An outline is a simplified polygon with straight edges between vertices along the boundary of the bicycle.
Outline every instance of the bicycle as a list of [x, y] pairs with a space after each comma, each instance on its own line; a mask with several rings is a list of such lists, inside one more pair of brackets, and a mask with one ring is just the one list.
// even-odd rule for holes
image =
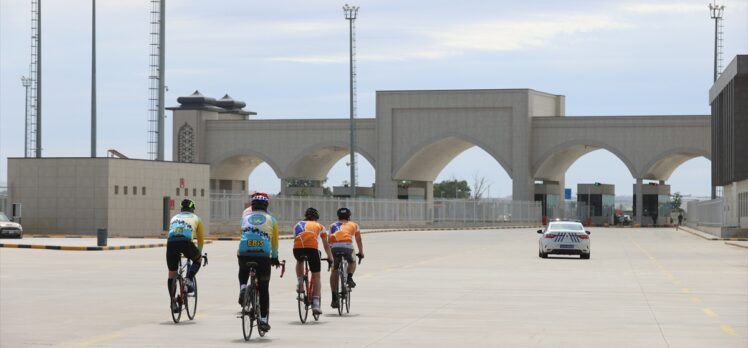
[[[178, 290], [174, 289], [174, 297], [170, 300], [178, 306], [178, 311], [171, 310], [172, 319], [175, 323], [179, 323], [183, 307], [186, 310], [189, 320], [193, 320], [196, 314], [198, 294], [196, 277], [193, 280], [193, 291], [190, 292], [184, 275], [192, 263], [192, 261], [182, 256], [175, 280], [174, 286], [178, 286]], [[204, 266], [208, 264], [207, 252], [201, 256]]]
[[[299, 317], [302, 324], [306, 323], [309, 310], [312, 306], [314, 295], [315, 295], [314, 290], [315, 284], [314, 277], [310, 277], [309, 262], [307, 256], [302, 256], [302, 260], [304, 265], [303, 282], [303, 292], [297, 292], [297, 297]], [[313, 317], [315, 321], [318, 321], [321, 314], [313, 313]], [[322, 258], [321, 261], [328, 261], [328, 258]]]
[[[334, 252], [334, 259], [339, 259], [338, 265], [335, 269], [338, 273], [338, 282], [337, 289], [334, 289], [337, 295], [338, 304], [337, 308], [339, 315], [343, 316], [343, 306], [345, 305], [346, 314], [350, 312], [351, 287], [350, 289], [347, 282], [348, 278], [348, 264], [344, 253], [338, 252]], [[359, 265], [361, 262], [361, 258], [360, 254], [356, 254]], [[330, 270], [331, 266], [328, 266], [328, 271]]]
[[[265, 331], [261, 330], [258, 324], [258, 322], [261, 316], [259, 298], [259, 282], [257, 278], [256, 271], [258, 264], [255, 262], [247, 262], [246, 265], [249, 269], [250, 277], [244, 293], [244, 302], [242, 306], [241, 314], [243, 334], [245, 341], [249, 341], [254, 328], [257, 327], [257, 331], [261, 338], [265, 335]], [[282, 277], [285, 272], [285, 259], [279, 264], [282, 269], [280, 277]]]

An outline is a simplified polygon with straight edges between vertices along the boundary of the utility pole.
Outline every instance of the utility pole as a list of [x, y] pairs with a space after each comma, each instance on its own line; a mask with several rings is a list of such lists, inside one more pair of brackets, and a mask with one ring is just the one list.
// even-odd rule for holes
[[91, 79], [91, 157], [96, 159], [96, 140], [97, 136], [96, 132], [97, 128], [96, 123], [96, 55], [96, 8], [95, 4], [96, 0], [92, 0], [92, 48]]
[[347, 3], [343, 8], [345, 16], [345, 19], [349, 21], [349, 35], [350, 69], [350, 185], [351, 189], [350, 198], [356, 198], [356, 172], [355, 149], [355, 74], [355, 66], [354, 53], [355, 47], [354, 42], [354, 23], [357, 16], [358, 6], [350, 6]]

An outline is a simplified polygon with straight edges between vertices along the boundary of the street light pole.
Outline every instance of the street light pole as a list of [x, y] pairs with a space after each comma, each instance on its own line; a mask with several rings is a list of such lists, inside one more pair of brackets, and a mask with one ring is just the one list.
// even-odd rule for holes
[[92, 0], [92, 52], [91, 75], [91, 157], [96, 158], [96, 118], [96, 8], [95, 4], [96, 0]]
[[349, 46], [350, 62], [349, 66], [350, 74], [350, 189], [351, 187], [350, 195], [351, 199], [356, 197], [356, 185], [355, 172], [356, 168], [355, 157], [355, 130], [354, 99], [354, 63], [353, 40], [353, 24], [357, 16], [358, 6], [350, 6], [346, 3], [343, 7], [345, 19], [349, 21]]
[[29, 157], [29, 147], [28, 149], [29, 141], [29, 130], [28, 132], [29, 124], [29, 88], [33, 79], [22, 76], [21, 78], [22, 84], [25, 89], [25, 128], [24, 157]]

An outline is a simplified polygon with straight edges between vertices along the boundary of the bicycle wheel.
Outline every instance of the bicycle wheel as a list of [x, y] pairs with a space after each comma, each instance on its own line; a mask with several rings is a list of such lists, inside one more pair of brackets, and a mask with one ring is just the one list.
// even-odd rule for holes
[[175, 323], [179, 323], [181, 317], [182, 307], [181, 291], [182, 287], [182, 283], [183, 281], [181, 277], [178, 277], [174, 283], [175, 288], [174, 291], [174, 296], [171, 300], [176, 303], [178, 308], [178, 312], [172, 310], [170, 303], [170, 310], [172, 318]]
[[188, 293], [189, 288], [185, 290], [186, 302], [186, 309], [189, 320], [193, 320], [196, 314], [198, 294], [197, 280], [193, 277], [193, 288], [194, 288], [192, 293]]
[[346, 288], [345, 305], [346, 309], [346, 313], [350, 313], [350, 308], [351, 294], [351, 290], [346, 285], [345, 290]]
[[253, 329], [255, 320], [251, 297], [253, 296], [253, 291], [251, 286], [247, 286], [244, 291], [244, 302], [242, 306], [242, 317], [243, 333], [245, 341], [247, 341], [250, 339]]
[[256, 286], [252, 296], [253, 300], [254, 311], [253, 309], [253, 311], [255, 315], [255, 320], [254, 322], [257, 327], [257, 331], [261, 338], [265, 335], [265, 331], [262, 330], [259, 325], [259, 321], [261, 317], [261, 313], [259, 295], [259, 290]]
[[343, 307], [345, 304], [345, 298], [347, 294], [346, 289], [346, 274], [341, 270], [346, 269], [342, 267], [338, 271], [338, 308], [338, 312], [342, 317], [343, 311]]
[[[309, 306], [309, 299], [306, 291], [303, 293], [298, 293], [297, 291], [298, 297], [297, 301], [298, 305], [298, 311], [300, 320], [302, 324], [306, 322], [308, 316]], [[308, 289], [309, 280], [305, 274], [303, 281], [303, 288]]]

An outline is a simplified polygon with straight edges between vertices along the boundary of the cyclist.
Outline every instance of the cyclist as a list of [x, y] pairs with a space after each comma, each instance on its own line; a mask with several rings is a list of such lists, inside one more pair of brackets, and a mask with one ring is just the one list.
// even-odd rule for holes
[[[331, 225], [328, 240], [330, 244], [332, 253], [336, 256], [334, 261], [335, 265], [330, 277], [330, 284], [332, 289], [337, 289], [338, 276], [337, 275], [337, 267], [339, 267], [340, 259], [337, 255], [340, 254], [345, 257], [348, 263], [348, 278], [347, 283], [350, 288], [354, 288], [356, 284], [353, 280], [353, 275], [356, 268], [356, 264], [353, 259], [353, 238], [355, 238], [358, 249], [358, 255], [362, 260], [364, 256], [361, 234], [358, 224], [350, 220], [351, 214], [350, 209], [344, 207], [337, 210], [338, 221]], [[336, 309], [338, 305], [337, 298], [337, 293], [333, 290], [332, 293], [332, 301], [331, 306]]]
[[294, 228], [294, 246], [293, 253], [296, 260], [296, 273], [298, 282], [297, 291], [300, 294], [304, 292], [303, 273], [303, 264], [302, 257], [306, 255], [314, 282], [312, 305], [313, 314], [322, 314], [320, 307], [321, 285], [320, 276], [321, 265], [320, 254], [318, 250], [318, 239], [322, 238], [322, 243], [329, 262], [332, 254], [327, 239], [327, 232], [324, 226], [317, 222], [319, 219], [319, 213], [315, 208], [311, 207], [305, 211], [305, 220], [298, 222]]
[[[167, 242], [166, 255], [167, 266], [169, 271], [167, 284], [172, 301], [171, 306], [173, 311], [178, 313], [179, 309], [174, 297], [175, 287], [175, 280], [181, 254], [193, 261], [190, 266], [187, 273], [187, 280], [188, 288], [193, 291], [193, 282], [195, 274], [199, 271], [201, 264], [200, 260], [204, 243], [204, 229], [202, 221], [198, 215], [194, 214], [195, 206], [194, 202], [189, 199], [184, 199], [181, 203], [181, 211], [171, 219], [170, 224]], [[197, 248], [192, 240], [196, 237], [198, 241]]]
[[257, 262], [256, 272], [259, 282], [259, 293], [261, 317], [259, 321], [260, 330], [267, 331], [271, 330], [268, 322], [269, 304], [269, 285], [271, 270], [271, 266], [279, 266], [278, 255], [278, 225], [276, 219], [267, 212], [269, 204], [269, 198], [267, 194], [260, 192], [255, 192], [251, 198], [251, 204], [252, 212], [241, 219], [242, 234], [237, 254], [239, 266], [239, 271], [238, 275], [240, 286], [239, 304], [243, 306], [244, 298], [244, 290], [249, 279], [249, 269], [246, 265], [247, 262]]

